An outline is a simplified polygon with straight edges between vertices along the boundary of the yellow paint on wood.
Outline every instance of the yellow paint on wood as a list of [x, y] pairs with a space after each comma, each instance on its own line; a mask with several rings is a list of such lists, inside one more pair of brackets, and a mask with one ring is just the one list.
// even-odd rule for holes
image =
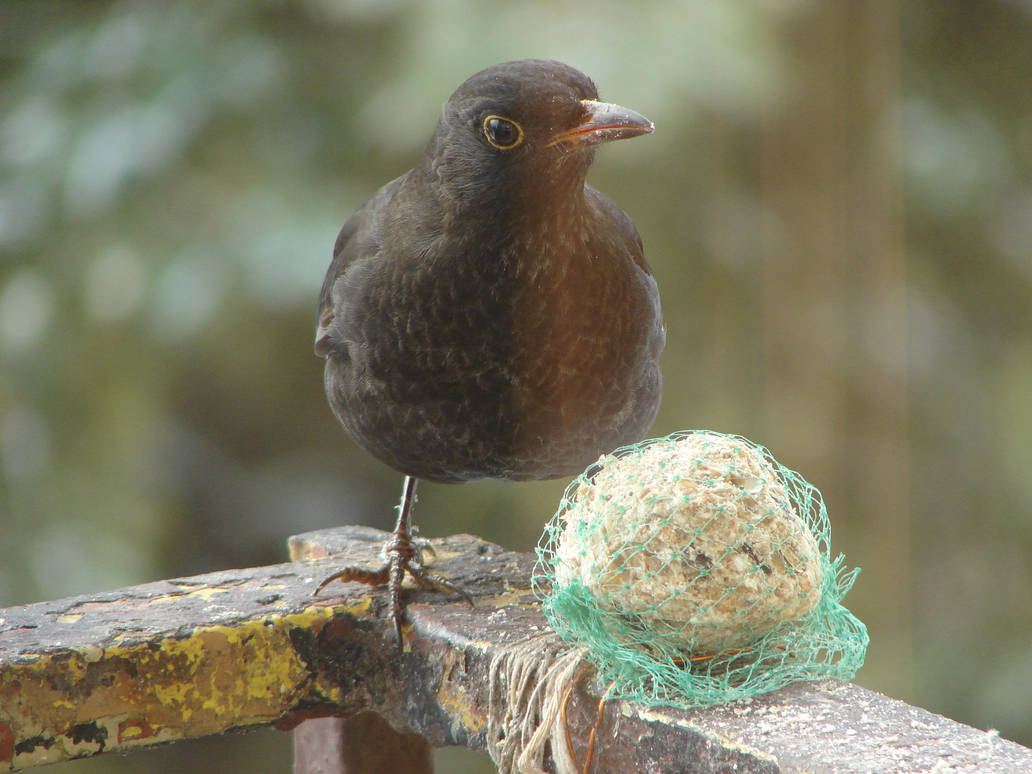
[[[0, 721], [19, 729], [20, 739], [35, 737], [54, 742], [15, 755], [13, 761], [0, 761], [19, 768], [98, 752], [103, 741], [104, 749], [124, 749], [162, 741], [221, 732], [228, 728], [268, 722], [281, 717], [312, 689], [310, 672], [290, 642], [290, 632], [296, 628], [316, 632], [341, 611], [360, 616], [368, 611], [370, 598], [346, 608], [317, 605], [289, 615], [274, 614], [234, 624], [201, 627], [180, 638], [165, 637], [147, 643], [122, 641], [104, 648], [93, 645], [76, 650], [21, 659], [0, 672]], [[316, 688], [330, 700], [340, 700], [340, 688], [327, 683]]]
[[446, 652], [446, 659], [443, 665], [442, 680], [436, 692], [436, 696], [440, 705], [453, 720], [453, 724], [461, 727], [472, 734], [482, 731], [487, 725], [486, 714], [475, 711], [477, 702], [457, 677], [456, 672], [461, 671], [465, 656], [462, 651], [450, 650]]

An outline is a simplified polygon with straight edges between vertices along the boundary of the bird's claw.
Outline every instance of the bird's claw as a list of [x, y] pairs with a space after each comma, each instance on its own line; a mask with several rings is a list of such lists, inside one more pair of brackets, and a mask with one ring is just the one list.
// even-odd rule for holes
[[449, 591], [462, 597], [470, 606], [474, 606], [471, 596], [463, 589], [443, 576], [429, 571], [420, 563], [413, 560], [409, 565], [408, 571], [422, 588]]
[[383, 585], [388, 582], [387, 565], [376, 572], [356, 567], [348, 567], [334, 573], [323, 580], [313, 593], [313, 596], [321, 593], [323, 589], [333, 581], [338, 580], [343, 583], [352, 582], [357, 582], [367, 585]]
[[421, 561], [421, 553], [428, 549], [436, 555], [425, 539], [412, 539], [404, 535], [395, 534], [385, 546], [385, 564], [378, 570], [372, 571], [355, 567], [347, 567], [332, 574], [321, 582], [313, 594], [318, 594], [333, 581], [354, 582], [377, 586], [387, 585], [391, 616], [399, 648], [403, 645], [402, 627], [404, 618], [404, 605], [401, 598], [401, 587], [406, 571], [422, 588], [448, 591], [459, 595], [471, 606], [475, 605], [469, 594], [459, 586], [442, 576], [427, 570]]

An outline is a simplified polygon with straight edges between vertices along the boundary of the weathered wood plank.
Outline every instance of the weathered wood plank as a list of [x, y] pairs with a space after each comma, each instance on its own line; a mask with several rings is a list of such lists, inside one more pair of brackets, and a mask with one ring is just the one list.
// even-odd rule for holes
[[[411, 589], [405, 653], [395, 647], [382, 592], [355, 584], [330, 586], [318, 600], [310, 595], [317, 582], [341, 563], [377, 566], [383, 533], [358, 527], [304, 535], [291, 543], [295, 557], [340, 556], [148, 584], [106, 594], [85, 596], [0, 611], [0, 770], [17, 770], [45, 762], [135, 748], [258, 725], [289, 729], [306, 719], [377, 711], [397, 730], [418, 733], [435, 746], [457, 744], [484, 750], [488, 707], [488, 665], [499, 649], [547, 628], [528, 587], [533, 559], [463, 535], [437, 541], [434, 568], [470, 589], [477, 607], [430, 592]], [[575, 753], [583, 760], [589, 728], [598, 723], [594, 771], [887, 772], [1032, 772], [1032, 750], [846, 683], [799, 684], [753, 701], [707, 710], [644, 709], [625, 702], [607, 702], [599, 722], [597, 685], [581, 680], [569, 704], [568, 723]]]

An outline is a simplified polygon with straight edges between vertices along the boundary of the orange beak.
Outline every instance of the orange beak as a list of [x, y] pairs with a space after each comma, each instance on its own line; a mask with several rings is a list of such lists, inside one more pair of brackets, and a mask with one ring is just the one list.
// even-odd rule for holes
[[639, 113], [619, 105], [586, 99], [580, 102], [587, 112], [581, 123], [572, 128], [561, 131], [552, 136], [546, 147], [562, 144], [570, 149], [594, 145], [609, 141], [628, 138], [650, 133], [654, 131], [654, 124]]

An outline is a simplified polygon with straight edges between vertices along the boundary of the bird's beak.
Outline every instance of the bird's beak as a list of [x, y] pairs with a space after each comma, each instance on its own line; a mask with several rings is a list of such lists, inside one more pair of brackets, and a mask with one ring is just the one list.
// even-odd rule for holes
[[654, 124], [646, 118], [633, 110], [614, 104], [585, 99], [580, 101], [587, 113], [581, 123], [572, 128], [561, 131], [552, 136], [545, 147], [550, 147], [561, 144], [571, 148], [590, 146], [610, 141], [638, 136], [654, 131]]

